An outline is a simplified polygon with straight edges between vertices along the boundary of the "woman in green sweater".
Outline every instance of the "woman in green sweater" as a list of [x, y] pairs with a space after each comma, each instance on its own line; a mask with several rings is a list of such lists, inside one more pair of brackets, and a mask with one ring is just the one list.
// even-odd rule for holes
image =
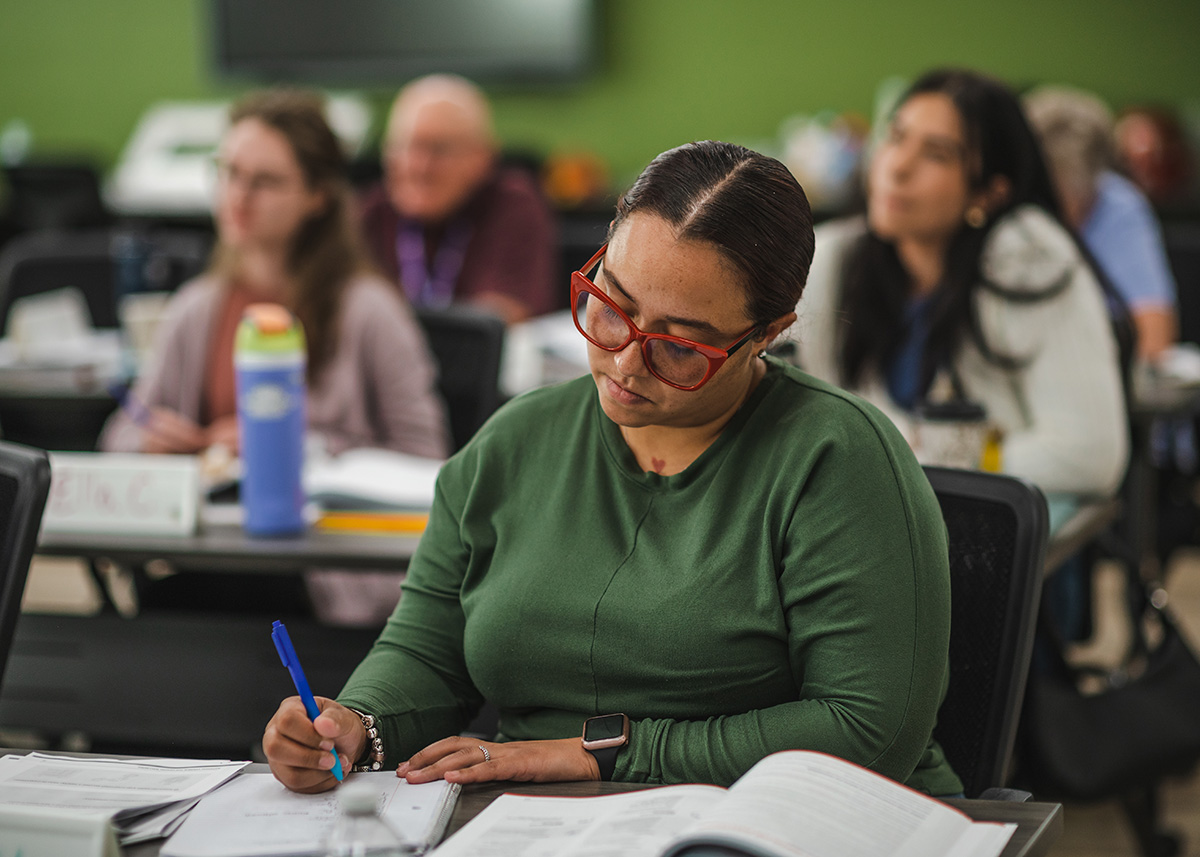
[[[936, 499], [903, 438], [876, 409], [763, 354], [770, 341], [793, 322], [813, 252], [811, 213], [803, 191], [781, 163], [734, 145], [704, 141], [670, 150], [653, 161], [619, 204], [607, 246], [571, 281], [577, 326], [589, 342], [590, 377], [531, 392], [506, 405], [441, 472], [429, 524], [410, 566], [401, 602], [376, 643], [335, 701], [317, 697], [323, 714], [310, 723], [297, 697], [284, 701], [266, 729], [263, 745], [274, 774], [289, 788], [308, 792], [332, 788], [333, 750], [349, 765], [394, 767], [410, 781], [597, 780], [730, 783], [769, 752], [802, 747], [841, 756], [934, 795], [955, 794], [962, 786], [930, 736], [947, 678], [949, 583], [945, 533]], [[458, 736], [486, 699], [500, 711], [495, 742]]]

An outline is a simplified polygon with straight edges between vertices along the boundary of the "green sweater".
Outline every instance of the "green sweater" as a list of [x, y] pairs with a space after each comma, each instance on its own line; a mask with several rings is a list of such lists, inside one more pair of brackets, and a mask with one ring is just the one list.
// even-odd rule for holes
[[930, 733], [946, 686], [950, 612], [946, 537], [936, 498], [901, 434], [870, 405], [770, 358], [766, 376], [713, 445], [682, 473], [666, 477], [641, 471], [616, 425], [602, 413], [591, 377], [531, 392], [507, 404], [441, 471], [428, 528], [412, 561], [399, 605], [372, 650], [351, 676], [338, 701], [379, 716], [389, 764], [396, 764], [433, 741], [461, 731], [486, 697], [500, 709], [500, 741], [576, 737], [586, 716], [625, 711], [632, 721], [630, 745], [618, 755], [614, 779], [652, 783], [705, 782], [729, 785], [765, 754], [788, 748], [815, 749], [843, 757], [934, 795], [962, 790]]

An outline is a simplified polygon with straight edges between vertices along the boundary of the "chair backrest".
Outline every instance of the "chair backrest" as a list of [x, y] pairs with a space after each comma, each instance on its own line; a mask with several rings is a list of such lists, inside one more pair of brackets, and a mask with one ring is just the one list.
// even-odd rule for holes
[[93, 165], [81, 163], [25, 163], [5, 167], [4, 172], [9, 188], [9, 217], [21, 231], [51, 228], [77, 228], [101, 226], [111, 222], [112, 218], [102, 199], [100, 173]]
[[455, 450], [461, 448], [496, 409], [500, 403], [499, 378], [505, 327], [503, 321], [494, 315], [468, 307], [453, 306], [444, 309], [416, 308], [416, 314], [424, 330], [431, 350], [439, 366], [439, 391], [446, 403]]
[[1046, 501], [1041, 491], [1026, 481], [996, 474], [929, 467], [924, 468], [940, 504], [948, 533], [951, 585], [950, 684], [933, 733], [964, 784], [966, 797], [976, 797], [988, 787], [1003, 787], [1015, 739], [1031, 657], [1049, 528]]
[[185, 280], [199, 273], [206, 264], [211, 242], [207, 235], [196, 231], [172, 230], [142, 233], [118, 229], [55, 230], [25, 233], [7, 244], [0, 256], [0, 330], [4, 329], [12, 303], [19, 298], [69, 286], [79, 289], [84, 294], [94, 327], [118, 328], [118, 295], [128, 291], [171, 291]]
[[93, 324], [97, 327], [113, 328], [118, 326], [116, 308], [114, 267], [109, 255], [109, 236], [107, 230], [88, 230], [67, 232], [48, 230], [27, 233], [8, 243], [0, 257], [0, 330], [4, 330], [12, 303], [22, 298], [64, 287], [74, 287], [84, 295]]
[[558, 269], [556, 283], [561, 283], [562, 287], [556, 290], [556, 309], [570, 310], [570, 289], [571, 275], [582, 267], [607, 239], [608, 228], [612, 218], [611, 209], [607, 208], [601, 211], [580, 211], [558, 213]]
[[44, 451], [0, 441], [0, 685], [2, 680], [19, 615], [26, 580], [50, 486], [50, 467], [48, 457]]
[[1200, 343], [1200, 223], [1164, 223], [1164, 245], [1176, 284], [1178, 303], [1180, 341]]

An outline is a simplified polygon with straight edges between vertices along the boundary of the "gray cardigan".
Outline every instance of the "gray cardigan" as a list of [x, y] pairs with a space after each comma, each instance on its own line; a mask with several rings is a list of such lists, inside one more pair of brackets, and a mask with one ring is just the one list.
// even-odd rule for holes
[[[436, 391], [436, 369], [418, 322], [395, 288], [379, 278], [363, 274], [346, 285], [341, 304], [336, 350], [307, 394], [309, 431], [322, 435], [331, 454], [358, 447], [380, 447], [432, 458], [445, 458], [450, 446], [444, 405]], [[227, 284], [222, 279], [204, 275], [182, 286], [172, 299], [156, 336], [152, 359], [138, 380], [133, 393], [146, 407], [164, 406], [199, 422], [208, 350]], [[109, 418], [98, 444], [104, 451], [140, 451], [142, 430], [121, 410]]]

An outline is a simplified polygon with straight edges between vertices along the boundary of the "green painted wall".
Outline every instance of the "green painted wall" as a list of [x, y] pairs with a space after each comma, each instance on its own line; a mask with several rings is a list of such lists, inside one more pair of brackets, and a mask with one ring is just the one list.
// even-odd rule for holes
[[[889, 75], [911, 75], [936, 63], [974, 65], [1019, 85], [1052, 79], [1097, 90], [1115, 106], [1146, 99], [1186, 106], [1200, 104], [1200, 2], [1193, 0], [1007, 0], [987, 3], [974, 0], [828, 0], [602, 0], [605, 53], [600, 71], [583, 85], [559, 92], [496, 92], [495, 99], [500, 134], [509, 142], [538, 148], [587, 147], [607, 158], [621, 184], [658, 151], [690, 139], [713, 137], [749, 142], [775, 138], [780, 121], [790, 114], [830, 108], [870, 112], [877, 83]], [[16, 116], [30, 124], [39, 155], [63, 151], [90, 153], [106, 166], [113, 162], [143, 109], [156, 100], [229, 96], [245, 88], [217, 82], [208, 69], [203, 0], [7, 0], [0, 22], [0, 127]], [[382, 108], [389, 92], [367, 93]]]

